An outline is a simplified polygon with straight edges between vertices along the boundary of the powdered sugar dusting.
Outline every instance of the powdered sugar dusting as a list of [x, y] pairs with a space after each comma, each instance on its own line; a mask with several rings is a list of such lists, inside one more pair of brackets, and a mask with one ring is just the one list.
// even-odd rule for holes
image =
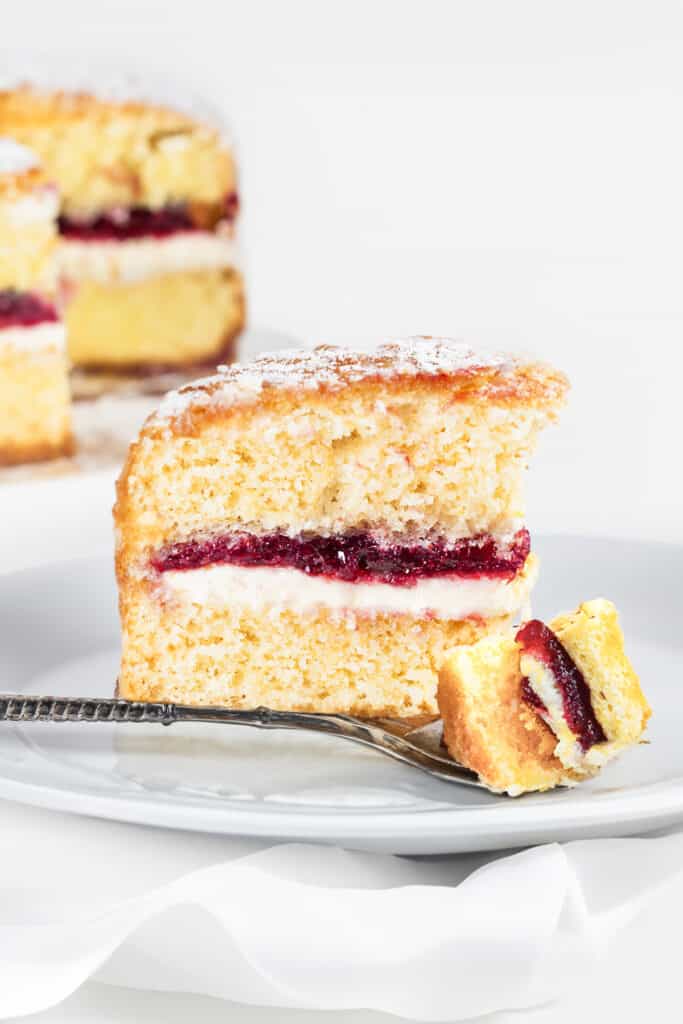
[[511, 373], [518, 364], [508, 355], [478, 353], [463, 342], [445, 338], [412, 337], [387, 342], [373, 351], [322, 345], [313, 349], [292, 349], [264, 354], [251, 363], [220, 366], [216, 374], [198, 381], [166, 396], [151, 422], [158, 423], [181, 415], [191, 407], [238, 404], [253, 401], [264, 389], [273, 388], [292, 390], [337, 390], [364, 379], [427, 376], [466, 376], [483, 371]]
[[38, 157], [28, 148], [16, 142], [12, 138], [0, 137], [0, 174], [19, 174], [39, 166]]
[[509, 368], [512, 362], [511, 357], [500, 353], [488, 354], [477, 352], [462, 341], [439, 337], [414, 336], [404, 339], [388, 340], [378, 351], [389, 358], [399, 374], [439, 374], [460, 373], [476, 370]]

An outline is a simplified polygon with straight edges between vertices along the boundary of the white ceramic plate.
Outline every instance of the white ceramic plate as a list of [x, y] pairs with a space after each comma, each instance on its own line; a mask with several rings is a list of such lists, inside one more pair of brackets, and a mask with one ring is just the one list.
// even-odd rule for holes
[[[648, 744], [630, 751], [599, 778], [578, 788], [513, 800], [434, 780], [371, 752], [331, 738], [212, 725], [180, 727], [36, 724], [0, 726], [0, 796], [50, 808], [175, 828], [325, 842], [365, 849], [428, 854], [507, 847], [563, 839], [643, 832], [683, 820], [683, 701], [680, 696], [683, 649], [679, 580], [683, 577], [683, 547], [568, 537], [542, 539], [536, 543], [544, 565], [534, 610], [547, 617], [592, 596], [610, 596], [620, 608], [631, 652], [654, 710]], [[99, 559], [38, 568], [0, 578], [0, 687], [6, 691], [79, 696], [112, 695], [117, 667], [117, 617], [110, 559]]]

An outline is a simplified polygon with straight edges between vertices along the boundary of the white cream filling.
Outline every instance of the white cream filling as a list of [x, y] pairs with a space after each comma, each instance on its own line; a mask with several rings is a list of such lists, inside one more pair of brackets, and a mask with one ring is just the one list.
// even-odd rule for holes
[[50, 321], [28, 326], [10, 326], [0, 329], [0, 348], [9, 347], [24, 350], [37, 350], [57, 348], [64, 349], [66, 339], [65, 330], [63, 323]]
[[585, 753], [575, 734], [567, 724], [564, 712], [564, 704], [561, 691], [556, 682], [554, 675], [545, 664], [528, 654], [522, 653], [520, 660], [520, 671], [528, 680], [535, 694], [545, 704], [546, 712], [538, 711], [539, 715], [553, 731], [558, 740], [554, 753], [565, 767], [579, 771], [585, 771]]
[[198, 569], [164, 572], [160, 581], [164, 596], [201, 606], [216, 608], [240, 606], [259, 611], [267, 607], [282, 608], [303, 614], [321, 608], [342, 612], [407, 614], [457, 620], [473, 616], [492, 617], [516, 613], [527, 600], [537, 574], [536, 559], [530, 559], [524, 571], [510, 581], [492, 578], [438, 577], [419, 580], [415, 586], [409, 587], [378, 583], [353, 583], [320, 576], [310, 576], [296, 569], [223, 565], [208, 566]]
[[57, 257], [58, 270], [63, 279], [77, 281], [92, 281], [100, 283], [132, 283], [149, 277], [171, 273], [229, 268], [239, 266], [238, 248], [235, 239], [227, 234], [199, 231], [186, 231], [159, 238], [139, 238], [120, 241], [86, 241], [64, 237], [60, 241]]
[[575, 734], [568, 725], [564, 713], [562, 694], [556, 683], [554, 675], [544, 664], [528, 654], [523, 653], [520, 658], [520, 670], [528, 680], [533, 690], [545, 705], [547, 712], [538, 711], [539, 715], [553, 731], [558, 740], [555, 750], [555, 754], [565, 767], [585, 775], [593, 775], [628, 746], [629, 742], [610, 740], [594, 744], [587, 750], [583, 749]]

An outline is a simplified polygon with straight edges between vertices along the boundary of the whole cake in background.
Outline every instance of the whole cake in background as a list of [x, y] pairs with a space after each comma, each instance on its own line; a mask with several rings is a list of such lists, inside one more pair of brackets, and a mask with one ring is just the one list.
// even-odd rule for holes
[[119, 478], [116, 508], [117, 568], [123, 636], [119, 694], [132, 699], [407, 717], [438, 712], [435, 693], [444, 651], [505, 629], [526, 607], [537, 569], [525, 523], [521, 481], [540, 430], [556, 417], [568, 387], [563, 375], [544, 365], [505, 356], [482, 356], [455, 340], [417, 338], [384, 345], [371, 354], [326, 346], [267, 355], [248, 365], [221, 368], [214, 376], [170, 394], [145, 425]]
[[49, 175], [57, 181], [61, 193], [59, 267], [65, 295], [69, 353], [75, 366], [102, 371], [133, 373], [215, 364], [233, 358], [235, 340], [244, 323], [243, 281], [237, 265], [235, 230], [238, 207], [236, 169], [232, 154], [216, 128], [166, 107], [137, 102], [111, 102], [83, 93], [52, 92], [23, 87], [0, 92], [0, 133], [10, 135], [37, 151]]
[[68, 453], [72, 447], [69, 382], [64, 328], [55, 303], [56, 280], [55, 261], [58, 194], [33, 153], [10, 139], [0, 138], [0, 466], [51, 458]]

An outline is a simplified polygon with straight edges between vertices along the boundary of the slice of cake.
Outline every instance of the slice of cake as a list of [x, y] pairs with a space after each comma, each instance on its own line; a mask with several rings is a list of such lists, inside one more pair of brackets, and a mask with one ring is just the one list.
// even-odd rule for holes
[[523, 519], [522, 478], [539, 430], [554, 418], [567, 390], [564, 376], [544, 366], [507, 357], [484, 357], [450, 340], [412, 339], [383, 346], [372, 354], [331, 347], [274, 354], [247, 365], [221, 368], [217, 375], [170, 394], [142, 430], [119, 479], [115, 513], [123, 647], [120, 695], [134, 699], [393, 716], [436, 714], [437, 673], [445, 650], [506, 627], [526, 605], [537, 567]]
[[603, 599], [583, 603], [574, 613], [557, 617], [548, 626], [537, 619], [526, 622], [517, 632], [510, 631], [449, 652], [440, 675], [438, 698], [447, 749], [456, 760], [478, 773], [483, 781], [493, 789], [515, 795], [531, 790], [545, 790], [557, 785], [570, 785], [595, 774], [607, 761], [640, 740], [651, 712], [627, 656], [615, 606]]
[[24, 147], [4, 137], [0, 142], [0, 466], [50, 458], [70, 452], [72, 446], [68, 372], [64, 330], [55, 305], [55, 264], [57, 193], [40, 168], [36, 156]]
[[235, 232], [238, 202], [235, 165], [229, 149], [215, 128], [171, 109], [134, 102], [109, 102], [84, 94], [53, 93], [21, 88], [0, 93], [0, 132], [8, 133], [35, 149], [59, 185], [62, 199], [59, 255], [62, 284], [69, 301], [66, 313], [71, 360], [78, 366], [107, 371], [136, 372], [200, 364], [211, 365], [233, 357], [236, 338], [244, 322], [243, 282], [238, 267]]

